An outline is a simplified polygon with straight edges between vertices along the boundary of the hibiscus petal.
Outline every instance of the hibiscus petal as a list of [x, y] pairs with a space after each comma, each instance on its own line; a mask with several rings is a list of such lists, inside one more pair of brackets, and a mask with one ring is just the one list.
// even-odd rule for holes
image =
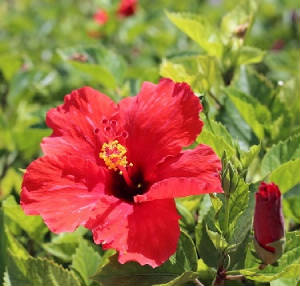
[[123, 99], [120, 103], [120, 109], [121, 117], [124, 121], [124, 126], [128, 133], [127, 146], [130, 159], [135, 164], [143, 169], [145, 173], [151, 173], [155, 164], [167, 155], [174, 155], [179, 153], [182, 147], [187, 146], [194, 142], [197, 135], [201, 130], [203, 124], [199, 117], [199, 113], [202, 108], [199, 100], [186, 83], [175, 83], [171, 80], [163, 78], [157, 86], [151, 83], [144, 83], [139, 94], [135, 97]]
[[92, 215], [104, 191], [105, 171], [89, 161], [74, 157], [52, 157], [46, 156], [36, 160], [30, 164], [24, 176], [21, 195], [21, 205], [26, 214], [30, 214], [41, 215], [51, 231], [56, 233], [68, 231], [73, 231], [80, 225], [84, 225]]
[[167, 260], [176, 250], [177, 245], [180, 233], [178, 221], [180, 217], [177, 212], [174, 200], [159, 200], [137, 204], [131, 204], [119, 201], [111, 208], [110, 212], [105, 215], [101, 215], [90, 221], [86, 226], [92, 229], [95, 243], [102, 243], [104, 249], [113, 248], [119, 251], [119, 262], [123, 264], [128, 261], [135, 261], [143, 265], [147, 264], [153, 267], [157, 267]]
[[149, 201], [157, 199], [173, 198], [178, 197], [216, 192], [223, 192], [221, 185], [219, 173], [221, 169], [221, 164], [220, 160], [211, 148], [208, 146], [200, 144], [194, 150], [187, 150], [174, 157], [168, 156], [162, 163], [158, 164], [155, 172], [151, 179], [152, 181], [156, 181], [145, 194], [135, 196], [135, 201], [138, 202]]
[[42, 144], [43, 151], [46, 155], [57, 154], [70, 154], [74, 153], [83, 154], [87, 158], [95, 160], [96, 159], [102, 144], [105, 141], [103, 129], [105, 128], [103, 125], [103, 121], [113, 117], [117, 112], [117, 105], [109, 98], [105, 95], [89, 87], [84, 87], [77, 90], [73, 91], [69, 95], [65, 96], [64, 104], [48, 111], [46, 121], [47, 125], [54, 130], [51, 136], [43, 139]]

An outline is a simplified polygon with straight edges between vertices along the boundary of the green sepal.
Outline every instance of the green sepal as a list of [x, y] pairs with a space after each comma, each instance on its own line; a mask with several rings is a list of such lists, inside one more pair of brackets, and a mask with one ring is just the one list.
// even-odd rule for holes
[[281, 238], [281, 239], [268, 244], [266, 245], [275, 248], [275, 252], [271, 252], [267, 250], [260, 245], [254, 237], [254, 245], [256, 252], [265, 265], [269, 265], [267, 264], [274, 264], [282, 255], [284, 251], [285, 241], [286, 243], [285, 237]]

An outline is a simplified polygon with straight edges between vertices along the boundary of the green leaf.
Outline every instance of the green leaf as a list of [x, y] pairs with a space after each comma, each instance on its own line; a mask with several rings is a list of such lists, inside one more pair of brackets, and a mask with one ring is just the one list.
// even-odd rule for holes
[[219, 91], [222, 86], [222, 79], [217, 61], [214, 57], [207, 55], [196, 55], [198, 56], [180, 57], [179, 59], [175, 59], [171, 62], [166, 60], [165, 59], [161, 65], [160, 72], [162, 76], [171, 78], [175, 81], [181, 82], [182, 81], [187, 82], [191, 86], [193, 90], [202, 93], [207, 92], [213, 90], [215, 94]]
[[297, 285], [298, 279], [300, 278], [290, 278], [286, 277], [288, 278], [280, 278], [270, 282], [270, 286], [288, 286]]
[[21, 244], [11, 233], [8, 227], [5, 227], [5, 234], [7, 245], [7, 249], [8, 249], [15, 255], [21, 258], [28, 259], [26, 258], [30, 257], [29, 253], [27, 251]]
[[178, 201], [176, 203], [177, 212], [178, 211], [181, 217], [180, 221], [179, 222], [181, 227], [182, 227], [187, 231], [193, 231], [195, 223], [195, 220], [192, 213], [182, 204]]
[[256, 258], [249, 251], [247, 259], [247, 265], [252, 266], [256, 265], [256, 267], [240, 270], [240, 273], [245, 276], [249, 279], [262, 282], [269, 282], [281, 278], [300, 278], [300, 248], [299, 241], [300, 235], [299, 231], [296, 232], [291, 232], [286, 234], [286, 244], [285, 251], [282, 256], [278, 261], [278, 266], [269, 265], [263, 270], [259, 270]]
[[274, 183], [278, 185], [281, 191], [281, 193], [284, 193], [296, 185], [300, 182], [300, 159], [296, 159], [296, 160], [289, 161], [281, 165], [273, 171], [271, 173], [269, 176], [269, 181]]
[[226, 152], [229, 158], [235, 154], [235, 151], [233, 147], [226, 143], [225, 138], [224, 140], [221, 136], [215, 135], [207, 129], [204, 128], [196, 140], [198, 144], [205, 144], [210, 146], [216, 153], [220, 158], [226, 150]]
[[126, 64], [123, 58], [112, 51], [107, 49], [102, 46], [98, 45], [97, 47], [75, 47], [61, 50], [63, 49], [58, 50], [58, 54], [60, 55], [63, 60], [67, 61], [74, 67], [86, 75], [90, 77], [96, 82], [98, 82], [108, 88], [116, 88], [118, 83], [119, 84], [123, 83], [126, 71]]
[[[246, 235], [249, 230], [249, 224], [247, 225], [242, 224], [243, 222], [239, 218], [248, 207], [249, 193], [249, 186], [245, 183], [243, 179], [239, 177], [236, 172], [230, 182], [231, 185], [236, 185], [236, 188], [234, 192], [230, 194], [227, 207], [229, 208], [229, 216], [228, 223], [229, 221], [228, 230], [228, 234], [224, 233], [225, 236], [228, 236], [228, 242], [237, 243], [241, 243], [244, 239], [244, 235]], [[226, 208], [225, 199], [224, 195], [219, 194], [218, 197], [223, 201], [223, 205], [219, 213], [218, 218], [218, 222], [221, 230], [224, 231], [227, 229], [226, 222]], [[240, 235], [236, 235], [238, 230]], [[240, 225], [236, 224], [240, 223]]]
[[[248, 194], [247, 207], [242, 209], [243, 210], [240, 215], [237, 219], [233, 232], [232, 236], [232, 240], [234, 243], [238, 243], [242, 242], [249, 233], [252, 228], [255, 203], [254, 193], [252, 192], [247, 192]], [[244, 198], [243, 202], [245, 207], [245, 205], [246, 199]], [[244, 195], [245, 197], [245, 193], [243, 193]]]
[[5, 270], [6, 260], [6, 252], [7, 246], [5, 234], [4, 229], [4, 216], [2, 208], [0, 208], [0, 254], [1, 252], [0, 259], [0, 284], [3, 283], [3, 279]]
[[14, 188], [19, 194], [20, 190], [22, 181], [22, 176], [13, 168], [9, 168], [6, 173], [3, 179], [1, 180], [0, 185], [1, 192], [0, 195], [0, 200], [2, 199], [11, 193], [13, 190]]
[[225, 150], [228, 156], [229, 157], [233, 157], [231, 156], [235, 155], [235, 151], [234, 144], [232, 138], [225, 127], [220, 123], [210, 119], [209, 120], [205, 120], [205, 124], [203, 129], [199, 136], [198, 136], [196, 140], [200, 145], [200, 143], [209, 145], [217, 154], [221, 158]]
[[291, 218], [296, 223], [300, 223], [300, 215], [299, 211], [300, 207], [300, 203], [299, 196], [294, 196], [285, 198], [284, 197], [283, 204], [284, 218]]
[[33, 239], [39, 241], [41, 241], [48, 230], [44, 223], [43, 222], [40, 216], [27, 216], [16, 202], [14, 198], [15, 197], [9, 196], [3, 203], [4, 214], [8, 217], [13, 221], [22, 229]]
[[217, 262], [219, 258], [219, 253], [218, 251], [209, 237], [208, 232], [207, 234], [206, 222], [207, 218], [212, 217], [213, 217], [214, 214], [212, 210], [204, 217], [204, 218], [203, 222], [199, 222], [195, 228], [196, 246], [200, 257], [204, 262], [206, 264], [210, 267], [212, 267], [216, 268], [217, 266]]
[[203, 198], [203, 196], [195, 195], [194, 196], [190, 196], [176, 199], [176, 203], [179, 202], [189, 211], [192, 213], [198, 210], [198, 208]]
[[246, 123], [233, 103], [227, 96], [224, 100], [224, 105], [219, 114], [218, 118], [226, 127], [229, 131], [233, 138], [237, 139], [242, 149], [249, 149], [251, 144], [256, 144], [258, 143], [249, 125]]
[[271, 106], [274, 95], [275, 88], [272, 82], [263, 75], [257, 72], [253, 67], [242, 65], [236, 73], [234, 79], [233, 85], [238, 89], [245, 93], [250, 95], [255, 98], [261, 103], [267, 106]]
[[259, 139], [264, 139], [265, 132], [265, 128], [268, 129], [270, 125], [271, 121], [271, 115], [269, 110], [263, 105], [258, 102], [255, 98], [245, 94], [233, 88], [229, 88], [225, 90], [227, 94], [234, 104], [238, 110], [241, 115], [251, 128]]
[[284, 163], [285, 163], [291, 160], [299, 159], [300, 157], [300, 147], [299, 143], [300, 139], [300, 135], [295, 136], [291, 137], [288, 140], [284, 141], [272, 146], [265, 155], [261, 163], [261, 170], [263, 178], [265, 176], [277, 168]]
[[72, 61], [71, 63], [73, 67], [74, 67], [95, 81], [100, 83], [104, 86], [108, 88], [115, 88], [117, 85], [115, 80], [111, 73], [104, 68], [104, 67], [94, 64], [90, 64]]
[[258, 63], [262, 61], [266, 53], [267, 52], [265, 52], [258, 48], [246, 46], [244, 46], [240, 49], [239, 54], [238, 61], [238, 65], [242, 65]]
[[241, 161], [243, 168], [247, 168], [254, 159], [255, 158], [256, 158], [259, 153], [261, 149], [261, 145], [252, 145], [249, 150], [245, 152], [242, 152], [241, 157]]
[[168, 78], [171, 78], [173, 81], [178, 82], [185, 82], [189, 84], [191, 86], [195, 78], [195, 76], [188, 73], [183, 65], [178, 63], [174, 63], [170, 61], [164, 59], [160, 67], [160, 72], [161, 76]]
[[118, 285], [122, 280], [122, 285], [126, 286], [139, 285], [164, 285], [164, 283], [169, 283], [168, 286], [182, 285], [182, 283], [190, 281], [196, 277], [195, 271], [197, 270], [197, 256], [195, 247], [190, 237], [182, 231], [176, 253], [171, 256], [169, 260], [159, 267], [153, 269], [151, 266], [141, 266], [137, 263], [133, 262], [129, 262], [122, 265], [117, 260], [117, 255], [112, 256], [107, 264], [99, 270], [97, 274], [92, 278], [103, 285]]
[[206, 231], [210, 239], [214, 245], [217, 250], [221, 250], [222, 251], [228, 247], [228, 243], [227, 242], [223, 236], [217, 232], [216, 232], [209, 230], [207, 226], [206, 227]]
[[216, 273], [215, 269], [212, 268], [207, 266], [204, 262], [203, 259], [199, 259], [198, 262], [198, 267], [197, 271], [199, 275], [199, 279], [203, 285], [211, 285], [212, 282], [216, 275]]
[[167, 16], [173, 24], [174, 24], [191, 38], [203, 48], [209, 55], [218, 57], [219, 58], [221, 57], [223, 48], [220, 36], [217, 30], [204, 18], [195, 14], [183, 13], [176, 13], [166, 12]]
[[93, 282], [89, 278], [95, 274], [97, 270], [99, 265], [100, 265], [101, 257], [92, 247], [88, 246], [88, 245], [87, 241], [82, 239], [79, 244], [78, 248], [76, 250], [75, 254], [73, 255], [71, 267], [77, 271], [80, 275], [85, 284], [85, 285], [89, 285]]
[[8, 263], [7, 267], [10, 284], [12, 286], [28, 285], [41, 286], [56, 286], [60, 285], [73, 286], [80, 286], [80, 283], [74, 273], [65, 269], [61, 266], [49, 260], [42, 258], [36, 258], [30, 257], [26, 259], [17, 256], [10, 251], [9, 252], [8, 259]]
[[82, 237], [86, 232], [87, 230], [82, 227], [79, 227], [75, 232], [71, 233], [64, 233], [60, 234], [54, 238], [51, 242], [47, 243], [43, 243], [42, 246], [48, 253], [57, 257], [63, 261], [66, 262], [71, 262], [72, 258], [72, 256], [75, 252], [80, 242], [83, 238]]

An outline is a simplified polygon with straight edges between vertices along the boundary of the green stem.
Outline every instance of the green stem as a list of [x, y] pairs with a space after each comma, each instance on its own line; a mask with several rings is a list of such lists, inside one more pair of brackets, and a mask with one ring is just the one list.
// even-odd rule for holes
[[229, 220], [229, 196], [225, 195], [225, 213], [224, 230], [224, 236], [226, 240], [228, 240], [228, 236]]

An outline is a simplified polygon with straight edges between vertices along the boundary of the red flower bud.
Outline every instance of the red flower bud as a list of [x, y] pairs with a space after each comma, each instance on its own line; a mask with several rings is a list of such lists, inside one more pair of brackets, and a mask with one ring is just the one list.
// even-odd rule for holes
[[282, 255], [284, 243], [284, 221], [282, 212], [281, 199], [281, 194], [278, 186], [273, 183], [268, 184], [264, 182], [262, 182], [256, 195], [256, 204], [254, 218], [254, 229], [255, 239], [254, 243], [257, 253], [265, 264], [273, 264]]
[[133, 15], [134, 14], [135, 14], [137, 7], [137, 0], [121, 0], [119, 6], [117, 13], [120, 17], [128, 17]]

